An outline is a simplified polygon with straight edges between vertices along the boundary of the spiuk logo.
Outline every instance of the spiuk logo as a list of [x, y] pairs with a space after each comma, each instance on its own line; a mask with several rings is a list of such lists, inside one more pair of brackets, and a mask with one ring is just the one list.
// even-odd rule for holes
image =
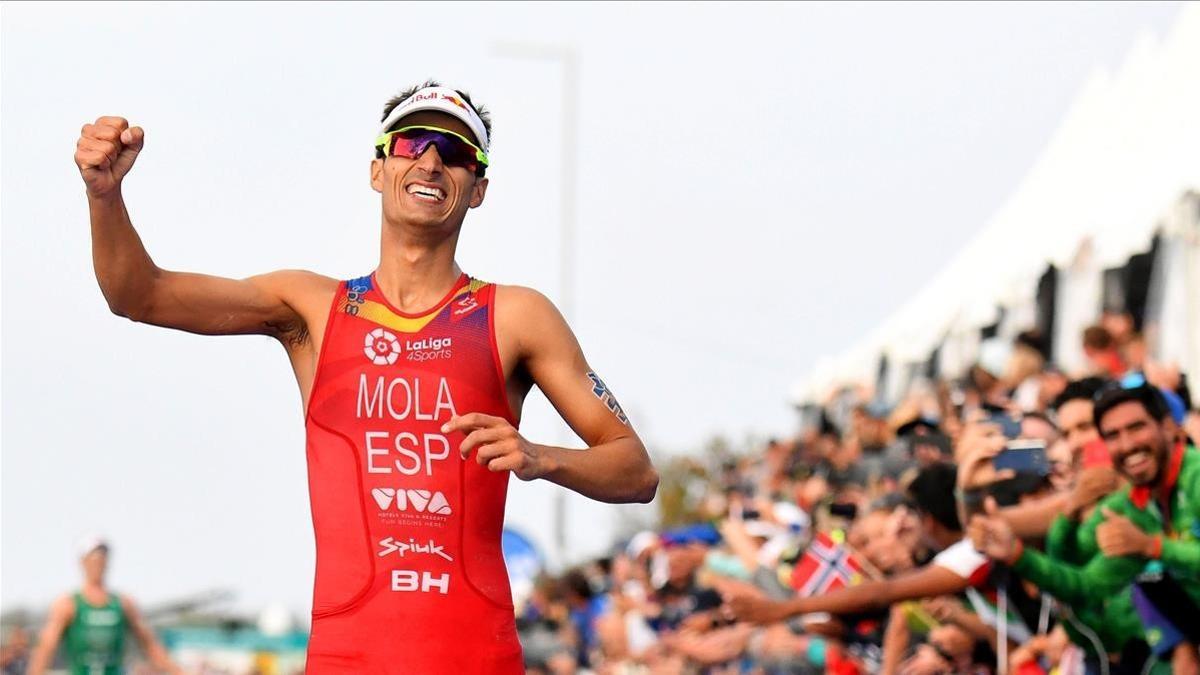
[[401, 346], [395, 335], [381, 328], [376, 328], [366, 334], [364, 341], [364, 353], [375, 365], [390, 365], [395, 363], [401, 354]]
[[379, 541], [380, 549], [376, 556], [383, 557], [394, 554], [402, 558], [410, 553], [435, 555], [452, 562], [454, 558], [445, 552], [444, 548], [433, 540], [429, 539], [423, 544], [410, 537], [406, 542], [389, 537]]

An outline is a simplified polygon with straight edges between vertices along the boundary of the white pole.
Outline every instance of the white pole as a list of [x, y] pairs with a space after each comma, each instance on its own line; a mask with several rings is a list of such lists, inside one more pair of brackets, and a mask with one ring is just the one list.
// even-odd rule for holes
[[[560, 310], [569, 325], [573, 319], [575, 306], [574, 274], [575, 270], [576, 215], [579, 93], [579, 72], [577, 55], [573, 47], [525, 43], [497, 43], [493, 50], [502, 56], [554, 62], [562, 66], [562, 82], [561, 119], [562, 133], [560, 156]], [[553, 493], [553, 528], [556, 553], [559, 564], [565, 566], [567, 561], [566, 516], [567, 506], [565, 490], [557, 489]], [[569, 432], [562, 432], [561, 444], [565, 446], [572, 443]]]

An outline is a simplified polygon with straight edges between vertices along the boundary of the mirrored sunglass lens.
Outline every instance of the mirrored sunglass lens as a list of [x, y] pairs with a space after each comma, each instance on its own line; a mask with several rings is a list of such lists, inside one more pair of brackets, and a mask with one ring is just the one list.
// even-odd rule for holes
[[474, 170], [478, 164], [473, 147], [456, 137], [430, 130], [414, 130], [395, 134], [391, 155], [417, 159], [432, 143], [437, 149], [442, 161], [452, 165], [461, 166]]

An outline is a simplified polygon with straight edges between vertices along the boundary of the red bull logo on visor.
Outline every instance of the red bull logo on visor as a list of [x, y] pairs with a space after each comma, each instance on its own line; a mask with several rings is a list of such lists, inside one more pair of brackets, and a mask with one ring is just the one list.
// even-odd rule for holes
[[467, 109], [467, 107], [463, 101], [457, 97], [434, 91], [426, 94], [418, 93], [408, 99], [404, 105], [405, 107], [422, 101], [437, 100], [445, 100], [450, 102], [460, 108]]

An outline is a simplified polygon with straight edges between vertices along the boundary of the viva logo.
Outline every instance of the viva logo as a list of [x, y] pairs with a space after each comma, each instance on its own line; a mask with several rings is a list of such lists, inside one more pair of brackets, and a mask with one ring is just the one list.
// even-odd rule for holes
[[386, 511], [394, 507], [396, 511], [426, 513], [450, 516], [452, 511], [447, 499], [441, 491], [432, 492], [428, 490], [412, 489], [374, 488], [371, 492], [372, 496], [380, 509]]

